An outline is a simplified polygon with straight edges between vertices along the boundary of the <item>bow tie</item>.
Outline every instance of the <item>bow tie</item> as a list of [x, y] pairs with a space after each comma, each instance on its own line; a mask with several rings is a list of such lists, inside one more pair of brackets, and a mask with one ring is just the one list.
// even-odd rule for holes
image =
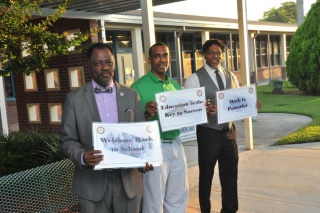
[[101, 88], [97, 87], [94, 89], [95, 94], [96, 93], [112, 93], [113, 90], [112, 87]]

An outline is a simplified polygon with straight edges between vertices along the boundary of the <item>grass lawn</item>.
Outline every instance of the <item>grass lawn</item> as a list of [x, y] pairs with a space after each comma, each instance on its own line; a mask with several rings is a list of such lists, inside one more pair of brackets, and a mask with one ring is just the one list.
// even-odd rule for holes
[[312, 118], [312, 122], [306, 126], [292, 133], [277, 140], [273, 145], [279, 145], [299, 143], [310, 142], [320, 142], [320, 114], [319, 110], [320, 102], [320, 96], [315, 96], [305, 95], [296, 88], [292, 86], [289, 82], [283, 82], [283, 88], [284, 94], [272, 94], [273, 86], [257, 86], [257, 98], [262, 101], [263, 107], [257, 111], [259, 112], [268, 113], [288, 113], [304, 115], [308, 116]]

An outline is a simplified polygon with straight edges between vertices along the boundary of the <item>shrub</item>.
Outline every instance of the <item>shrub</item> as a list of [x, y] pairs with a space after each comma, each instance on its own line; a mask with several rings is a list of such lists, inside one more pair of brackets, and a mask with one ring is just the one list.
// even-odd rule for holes
[[0, 176], [2, 176], [32, 168], [65, 159], [66, 157], [60, 147], [60, 140], [58, 135], [50, 133], [42, 132], [33, 129], [31, 131], [23, 133], [14, 133], [4, 134], [0, 135]]
[[307, 94], [320, 95], [320, 32], [319, 28], [320, 16], [320, 0], [317, 0], [312, 6], [308, 13], [306, 18], [297, 30], [292, 39], [290, 45], [290, 52], [287, 59], [286, 64], [286, 69], [288, 77], [291, 83], [292, 83]]

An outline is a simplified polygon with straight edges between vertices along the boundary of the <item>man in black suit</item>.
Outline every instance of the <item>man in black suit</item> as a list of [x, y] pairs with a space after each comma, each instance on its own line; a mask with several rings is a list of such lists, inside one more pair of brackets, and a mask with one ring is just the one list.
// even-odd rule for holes
[[[215, 167], [217, 160], [219, 165], [219, 172], [221, 188], [222, 204], [221, 213], [230, 213], [237, 212], [238, 208], [238, 195], [237, 190], [238, 168], [238, 149], [236, 137], [236, 127], [231, 123], [218, 124], [217, 120], [215, 100], [215, 95], [217, 91], [239, 87], [237, 78], [232, 72], [225, 69], [221, 66], [222, 59], [225, 52], [225, 44], [219, 39], [208, 40], [203, 44], [202, 51], [205, 62], [204, 66], [199, 69], [186, 80], [184, 87], [185, 89], [205, 87], [206, 99], [208, 100], [206, 106], [208, 119], [208, 123], [204, 124], [198, 125], [196, 131], [198, 146], [199, 180], [199, 200], [202, 213], [210, 213], [211, 207], [210, 199], [212, 182]], [[261, 107], [261, 102], [257, 101], [257, 108]]]

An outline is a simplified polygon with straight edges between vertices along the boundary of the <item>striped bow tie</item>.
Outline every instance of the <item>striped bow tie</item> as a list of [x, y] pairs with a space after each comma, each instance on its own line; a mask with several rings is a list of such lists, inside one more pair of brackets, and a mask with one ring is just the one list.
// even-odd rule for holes
[[101, 88], [97, 87], [94, 89], [95, 94], [96, 93], [112, 93], [113, 90], [112, 87]]

